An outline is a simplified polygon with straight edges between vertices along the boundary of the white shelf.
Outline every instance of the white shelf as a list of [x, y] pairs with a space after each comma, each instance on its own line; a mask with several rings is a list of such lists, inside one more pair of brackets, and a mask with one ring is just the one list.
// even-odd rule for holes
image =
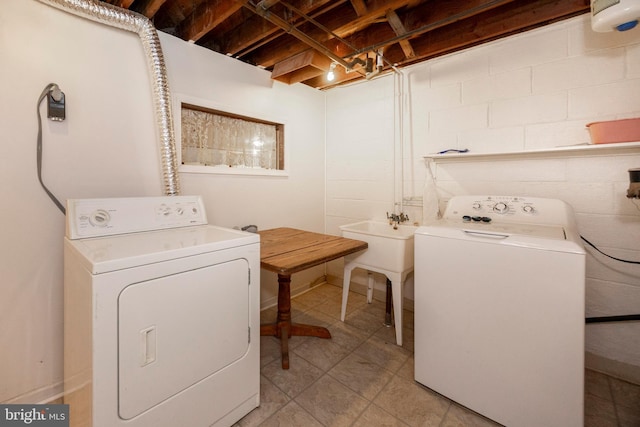
[[427, 160], [432, 160], [437, 163], [469, 162], [478, 161], [515, 160], [571, 157], [582, 157], [602, 155], [617, 155], [640, 154], [640, 142], [627, 142], [623, 143], [599, 144], [588, 144], [568, 146], [547, 149], [512, 152], [488, 153], [458, 153], [436, 154], [422, 156]]

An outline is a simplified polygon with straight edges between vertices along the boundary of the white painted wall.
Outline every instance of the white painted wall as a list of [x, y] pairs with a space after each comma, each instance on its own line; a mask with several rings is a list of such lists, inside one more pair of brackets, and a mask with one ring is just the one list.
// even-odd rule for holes
[[[110, 197], [160, 195], [163, 191], [151, 87], [145, 57], [137, 35], [87, 21], [32, 0], [3, 0], [0, 7], [0, 80], [3, 94], [0, 106], [0, 171], [2, 206], [0, 213], [0, 340], [0, 402], [30, 403], [50, 400], [62, 391], [62, 250], [64, 218], [38, 184], [36, 172], [36, 100], [49, 82], [58, 83], [67, 96], [67, 121], [58, 124], [47, 120], [43, 102], [44, 181], [58, 198]], [[171, 89], [250, 113], [285, 119], [287, 123], [290, 173], [288, 178], [204, 176], [200, 175], [181, 176], [183, 194], [204, 194], [211, 223], [230, 226], [256, 223], [262, 228], [289, 225], [321, 232], [324, 226], [324, 94], [308, 88], [271, 84], [268, 73], [166, 36], [161, 36]], [[275, 279], [266, 275], [264, 301], [274, 297]], [[294, 276], [294, 287], [325, 273], [314, 269], [308, 276]]]
[[[586, 143], [590, 140], [585, 126], [588, 122], [640, 116], [640, 30], [623, 33], [593, 33], [587, 15], [405, 69], [404, 166], [404, 197], [421, 197], [426, 173], [424, 155], [451, 148], [466, 148], [477, 153], [523, 151]], [[441, 163], [434, 168], [441, 203], [457, 194], [499, 194], [561, 198], [571, 204], [576, 212], [580, 233], [609, 254], [622, 258], [640, 260], [640, 213], [626, 196], [629, 168], [640, 167], [640, 148], [634, 153], [539, 159], [490, 160], [460, 163]], [[339, 234], [338, 225], [366, 218], [381, 219], [399, 198], [394, 196], [390, 179], [395, 148], [391, 132], [384, 134], [384, 140], [376, 140], [372, 129], [379, 123], [388, 121], [389, 110], [394, 105], [393, 78], [389, 76], [373, 82], [366, 82], [329, 91], [327, 95], [327, 231]], [[589, 252], [587, 263], [587, 316], [640, 313], [640, 271], [638, 266], [615, 262]], [[587, 325], [588, 364], [640, 382], [640, 323]], [[331, 280], [339, 283], [342, 264], [335, 262], [330, 265]], [[421, 212], [415, 207], [405, 207], [411, 218], [421, 220]], [[335, 165], [356, 166], [347, 169]]]

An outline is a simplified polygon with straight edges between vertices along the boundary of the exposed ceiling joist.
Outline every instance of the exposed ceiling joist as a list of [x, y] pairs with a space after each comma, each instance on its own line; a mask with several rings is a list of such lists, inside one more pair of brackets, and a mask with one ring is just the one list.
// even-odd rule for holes
[[179, 24], [176, 30], [177, 34], [185, 40], [193, 42], [197, 41], [218, 25], [235, 13], [242, 7], [242, 3], [235, 0], [220, 0], [213, 3], [205, 2], [200, 4], [192, 14]]
[[[386, 15], [388, 23], [394, 31], [398, 36], [403, 36], [407, 34], [407, 32], [396, 12], [392, 10], [388, 10]], [[399, 43], [405, 55], [409, 59], [415, 58], [415, 53], [411, 44], [408, 40], [404, 39], [399, 41]]]
[[[370, 76], [359, 64], [382, 50], [385, 60], [382, 72], [389, 71], [391, 65], [398, 68], [541, 26], [563, 19], [590, 12], [590, 0], [300, 0], [101, 0], [141, 13], [150, 18], [158, 30], [172, 34], [212, 50], [271, 71], [278, 65], [292, 68], [310, 47], [325, 60], [314, 57], [312, 63], [302, 66], [296, 77], [273, 75], [281, 80], [300, 81], [312, 87], [321, 89]], [[336, 79], [332, 82], [325, 81], [322, 68], [332, 61], [343, 65], [335, 68]]]

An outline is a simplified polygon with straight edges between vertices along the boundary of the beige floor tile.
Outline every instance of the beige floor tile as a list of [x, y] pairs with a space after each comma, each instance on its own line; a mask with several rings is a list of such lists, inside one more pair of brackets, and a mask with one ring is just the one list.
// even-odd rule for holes
[[[367, 304], [366, 295], [350, 291], [347, 301], [347, 313], [351, 312], [355, 310], [364, 308]], [[337, 299], [331, 299], [327, 302], [338, 303], [341, 309], [342, 299], [342, 295]], [[341, 295], [342, 291], [341, 289]]]
[[328, 372], [330, 376], [337, 380], [369, 401], [373, 400], [390, 380], [394, 376], [391, 372], [381, 368], [376, 364], [356, 354], [352, 353], [341, 361]]
[[640, 415], [637, 410], [629, 410], [626, 408], [617, 408], [617, 413], [620, 427], [640, 427]]
[[[328, 300], [314, 307], [314, 309], [324, 313], [336, 320], [340, 320], [341, 314], [341, 306], [332, 300]], [[347, 307], [347, 313], [353, 312], [354, 308], [352, 307]]]
[[296, 296], [292, 300], [292, 305], [297, 304], [302, 305], [308, 308], [312, 308], [326, 301], [327, 298], [318, 292], [312, 290]]
[[374, 426], [379, 427], [404, 427], [408, 425], [374, 404], [370, 404], [352, 426], [354, 427], [370, 427]]
[[325, 375], [296, 397], [295, 401], [316, 419], [326, 426], [349, 426], [356, 420], [368, 405], [370, 403], [336, 380], [330, 377]]
[[465, 408], [452, 403], [446, 414], [443, 423], [439, 426], [444, 427], [498, 427], [502, 426]]
[[[374, 334], [374, 336], [380, 338], [380, 339], [390, 343], [396, 344], [397, 340], [395, 326], [390, 327], [384, 327], [377, 330]], [[403, 342], [402, 347], [411, 352], [415, 351], [414, 350], [414, 332], [412, 329], [404, 328], [403, 331]]]
[[366, 333], [370, 335], [372, 334], [382, 327], [383, 325], [384, 318], [380, 318], [377, 316], [363, 309], [357, 309], [347, 315], [344, 323], [362, 330]]
[[398, 346], [394, 343], [386, 342], [375, 337], [372, 337], [366, 341], [354, 350], [355, 353], [377, 364], [381, 367], [395, 373], [397, 372], [411, 355], [411, 352], [403, 348]]
[[585, 375], [585, 393], [593, 395], [609, 401], [613, 401], [611, 390], [607, 376], [601, 373], [594, 371], [590, 370], [586, 370]]
[[345, 357], [350, 351], [341, 346], [332, 339], [313, 338], [308, 340], [303, 344], [299, 346], [293, 351], [298, 355], [315, 366], [326, 372], [333, 366]]
[[426, 389], [417, 385], [416, 383], [397, 376], [394, 376], [373, 402], [392, 415], [406, 423], [413, 426], [439, 426], [443, 419], [450, 405], [449, 401]]
[[285, 407], [261, 424], [262, 427], [320, 427], [323, 425], [315, 419], [294, 401], [290, 401]]
[[323, 284], [313, 288], [311, 292], [315, 293], [315, 294], [328, 299], [332, 299], [341, 298], [342, 294], [342, 289], [343, 288], [328, 284]]
[[604, 399], [592, 394], [585, 393], [585, 410], [584, 421], [585, 427], [600, 427], [617, 426], [618, 424], [614, 406], [612, 401]]
[[262, 367], [266, 365], [279, 358], [280, 358], [280, 341], [276, 337], [270, 336], [260, 336], [260, 366]]
[[290, 369], [282, 369], [280, 359], [276, 360], [265, 366], [261, 369], [261, 373], [275, 385], [290, 397], [295, 398], [299, 393], [321, 377], [323, 375], [323, 371], [311, 364], [294, 353], [290, 351]]
[[244, 417], [238, 424], [242, 427], [251, 427], [259, 425], [276, 412], [285, 406], [291, 399], [270, 381], [261, 375], [260, 388], [260, 406]]
[[614, 378], [610, 378], [609, 381], [611, 385], [611, 389], [614, 403], [615, 403], [616, 407], [622, 407], [637, 411], [640, 413], [640, 385], [636, 385], [625, 381]]
[[415, 376], [415, 362], [413, 354], [411, 355], [398, 371], [396, 374], [400, 377], [414, 382]]
[[366, 297], [363, 296], [365, 303], [361, 307], [363, 311], [372, 315], [376, 317], [380, 322], [384, 323], [386, 315], [386, 304], [385, 302], [374, 299], [371, 304], [366, 303]]
[[317, 326], [327, 327], [332, 324], [339, 320], [332, 317], [327, 314], [313, 308], [305, 312], [297, 314], [294, 318], [292, 315], [292, 322], [295, 323], [307, 324]]
[[332, 335], [332, 340], [349, 351], [352, 351], [369, 338], [369, 336], [366, 332], [337, 320], [334, 324], [327, 326]]
[[383, 323], [382, 324], [384, 327], [379, 328], [374, 334], [374, 336], [386, 342], [396, 344], [396, 334], [395, 325], [388, 326]]

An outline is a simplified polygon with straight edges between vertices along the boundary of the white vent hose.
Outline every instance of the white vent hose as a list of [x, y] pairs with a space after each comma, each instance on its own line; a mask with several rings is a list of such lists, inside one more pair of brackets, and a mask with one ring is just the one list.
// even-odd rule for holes
[[133, 32], [138, 34], [145, 52], [153, 87], [153, 96], [155, 105], [156, 121], [160, 138], [160, 151], [165, 195], [176, 195], [180, 194], [174, 131], [171, 110], [171, 104], [165, 65], [159, 38], [156, 30], [150, 20], [143, 15], [105, 3], [92, 0], [37, 0], [42, 3], [86, 19], [113, 27]]

